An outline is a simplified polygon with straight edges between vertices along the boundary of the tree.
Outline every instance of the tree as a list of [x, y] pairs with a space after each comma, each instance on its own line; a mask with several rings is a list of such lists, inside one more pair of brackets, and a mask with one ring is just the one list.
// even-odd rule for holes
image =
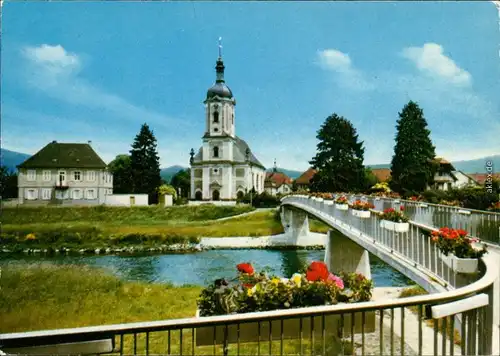
[[0, 195], [2, 199], [6, 199], [17, 198], [18, 196], [17, 178], [17, 174], [10, 171], [6, 166], [0, 166]]
[[189, 198], [188, 197], [190, 190], [191, 179], [190, 174], [190, 169], [185, 169], [187, 170], [182, 170], [176, 173], [172, 178], [170, 183], [179, 193], [179, 188], [180, 190], [180, 196], [185, 198]]
[[130, 152], [131, 156], [131, 173], [133, 193], [148, 194], [150, 203], [154, 204], [158, 202], [157, 189], [162, 183], [160, 172], [159, 157], [157, 151], [157, 140], [147, 124], [143, 124], [138, 135], [136, 136]]
[[365, 168], [365, 173], [364, 171], [365, 177], [365, 185], [364, 190], [367, 191], [371, 188], [378, 183], [378, 180], [376, 176], [375, 176], [370, 168]]
[[313, 168], [318, 171], [311, 180], [311, 191], [333, 192], [342, 191], [356, 192], [364, 189], [365, 175], [363, 163], [364, 153], [363, 142], [358, 142], [358, 136], [355, 129], [349, 121], [342, 117], [334, 113], [328, 117], [317, 133], [317, 138], [320, 142], [317, 145], [317, 154], [310, 162]]
[[410, 101], [399, 114], [399, 119], [396, 126], [397, 130], [395, 147], [391, 165], [391, 188], [398, 193], [405, 195], [413, 195], [423, 192], [429, 186], [433, 184], [433, 180], [437, 167], [435, 161], [435, 149], [430, 138], [430, 130], [427, 129], [427, 123], [424, 117], [423, 112], [415, 102]]
[[291, 188], [292, 192], [296, 192], [298, 191], [298, 187], [295, 178], [292, 183], [292, 187]]
[[125, 154], [121, 154], [116, 156], [114, 160], [109, 163], [108, 167], [113, 175], [113, 192], [119, 194], [132, 193], [133, 189], [133, 183], [131, 173], [131, 157]]

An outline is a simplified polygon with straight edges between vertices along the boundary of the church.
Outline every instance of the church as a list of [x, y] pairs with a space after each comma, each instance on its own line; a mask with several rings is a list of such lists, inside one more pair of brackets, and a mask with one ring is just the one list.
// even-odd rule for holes
[[264, 183], [266, 175], [265, 168], [255, 156], [246, 142], [236, 135], [235, 124], [235, 109], [236, 101], [231, 90], [225, 83], [224, 74], [225, 67], [222, 59], [221, 48], [219, 44], [219, 56], [216, 62], [216, 82], [208, 89], [205, 102], [205, 130], [202, 140], [202, 146], [197, 153], [192, 149], [190, 162], [191, 170], [191, 199], [197, 201], [234, 201], [253, 189], [258, 193], [264, 192]]

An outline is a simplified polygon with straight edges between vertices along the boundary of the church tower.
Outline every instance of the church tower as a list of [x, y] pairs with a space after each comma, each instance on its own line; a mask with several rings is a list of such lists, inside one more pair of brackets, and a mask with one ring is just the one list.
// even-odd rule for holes
[[231, 90], [226, 84], [224, 76], [225, 67], [222, 57], [222, 47], [219, 38], [219, 53], [215, 67], [216, 75], [215, 82], [207, 91], [204, 102], [205, 108], [205, 131], [202, 138], [203, 144], [197, 154], [192, 149], [191, 154], [191, 198], [198, 201], [235, 200], [252, 189], [261, 192], [264, 187], [265, 168], [252, 153], [246, 142], [236, 136], [235, 127], [235, 109], [236, 101]]

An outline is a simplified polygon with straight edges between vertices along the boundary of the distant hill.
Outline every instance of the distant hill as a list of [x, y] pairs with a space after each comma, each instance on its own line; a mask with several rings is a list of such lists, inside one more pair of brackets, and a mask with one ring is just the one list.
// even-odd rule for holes
[[160, 172], [161, 178], [165, 180], [168, 184], [169, 183], [173, 176], [177, 173], [182, 170], [187, 169], [187, 167], [183, 167], [178, 165], [174, 165], [166, 168], [162, 168]]
[[8, 150], [6, 149], [0, 148], [0, 162], [2, 166], [6, 166], [10, 171], [17, 171], [17, 170], [16, 166], [22, 163], [31, 156], [31, 155]]
[[495, 156], [486, 157], [478, 159], [452, 162], [453, 166], [458, 170], [462, 171], [465, 173], [486, 173], [486, 168], [485, 168], [487, 160], [493, 162], [493, 168], [495, 172], [500, 172], [500, 155], [493, 155]]
[[[485, 165], [487, 161], [493, 162], [493, 168], [495, 172], [500, 172], [500, 155], [491, 156], [478, 159], [470, 160], [465, 160], [452, 162], [452, 163], [456, 170], [464, 171], [462, 172], [466, 173], [486, 173]], [[366, 166], [373, 169], [384, 168], [390, 168], [390, 164], [389, 163], [383, 164], [370, 165]]]

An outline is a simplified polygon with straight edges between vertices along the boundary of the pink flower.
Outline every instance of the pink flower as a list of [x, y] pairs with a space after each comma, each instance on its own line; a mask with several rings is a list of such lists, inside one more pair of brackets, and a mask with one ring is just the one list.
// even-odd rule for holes
[[344, 285], [342, 280], [340, 277], [336, 276], [331, 273], [330, 273], [327, 279], [327, 283], [328, 282], [336, 283], [334, 284], [340, 289], [344, 289]]

